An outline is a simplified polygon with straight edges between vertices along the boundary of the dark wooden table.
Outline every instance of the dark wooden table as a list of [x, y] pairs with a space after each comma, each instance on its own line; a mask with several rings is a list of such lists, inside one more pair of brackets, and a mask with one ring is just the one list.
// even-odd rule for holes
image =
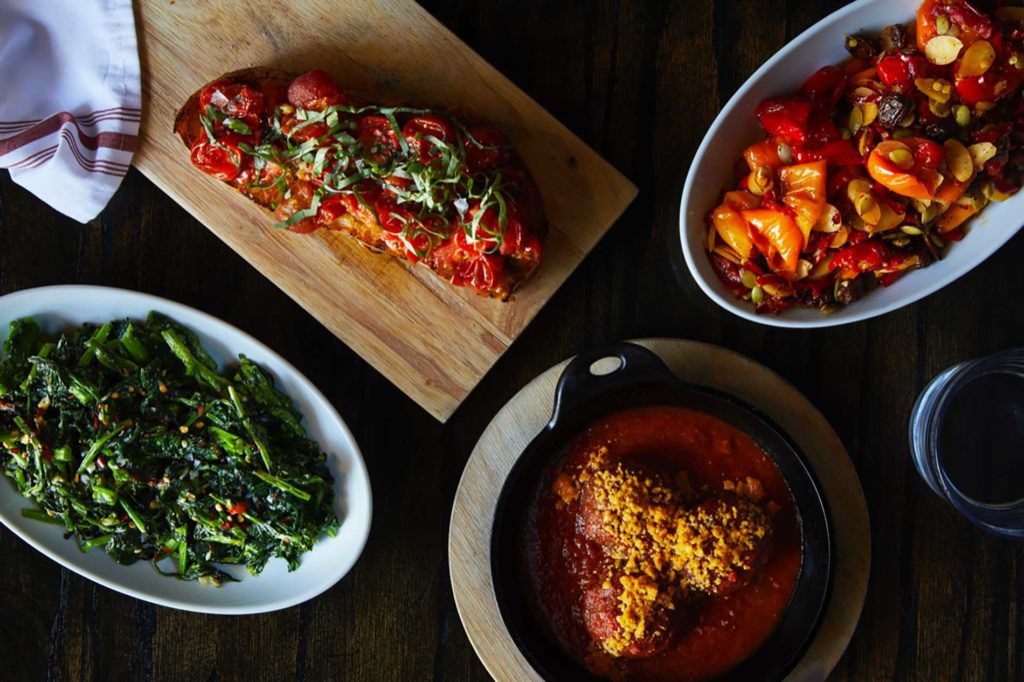
[[756, 67], [793, 36], [844, 3], [837, 0], [636, 1], [428, 0], [428, 9], [640, 186], [639, 199], [445, 427], [433, 420], [136, 171], [132, 171], [104, 214], [84, 227], [64, 218], [3, 176], [0, 180], [0, 293], [58, 283], [90, 283], [135, 289], [175, 299], [221, 317], [268, 343], [319, 384], [354, 431], [368, 463], [376, 500], [371, 538], [357, 566], [337, 587], [301, 606], [257, 617], [211, 617], [161, 608], [107, 590], [62, 569], [0, 526], [0, 679], [168, 680], [337, 679], [365, 680], [487, 679], [459, 623], [450, 587], [446, 551], [449, 512], [460, 472], [480, 432], [501, 405], [538, 372], [591, 344], [630, 337], [675, 336], [721, 344], [758, 359], [797, 385], [834, 425], [853, 457], [869, 502], [874, 550], [871, 585], [860, 626], [833, 680], [1024, 680], [1024, 555], [1021, 545], [989, 536], [972, 526], [931, 493], [917, 476], [907, 450], [907, 418], [914, 398], [930, 377], [955, 362], [1024, 342], [1024, 233], [976, 270], [923, 302], [869, 322], [821, 331], [783, 331], [746, 322], [725, 313], [701, 293], [683, 266], [677, 231], [678, 198], [692, 154], [719, 108]]

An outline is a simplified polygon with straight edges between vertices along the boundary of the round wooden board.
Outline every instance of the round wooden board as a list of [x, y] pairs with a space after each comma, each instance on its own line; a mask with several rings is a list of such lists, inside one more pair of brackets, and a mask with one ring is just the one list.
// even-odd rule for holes
[[[786, 680], [793, 682], [824, 680], [843, 654], [859, 620], [867, 589], [870, 563], [870, 534], [866, 503], [859, 479], [841, 441], [823, 416], [793, 386], [767, 368], [739, 354], [708, 344], [676, 339], [645, 339], [633, 341], [656, 352], [680, 379], [729, 393], [763, 410], [796, 441], [809, 460], [825, 492], [832, 516], [835, 541], [834, 583], [824, 619], [812, 645]], [[511, 399], [488, 425], [467, 462], [454, 502], [449, 533], [450, 576], [458, 612], [475, 651], [494, 679], [501, 680], [541, 680], [518, 650], [505, 627], [494, 596], [490, 567], [490, 543], [494, 508], [505, 478], [521, 452], [550, 419], [555, 386], [568, 360], [542, 373]]]

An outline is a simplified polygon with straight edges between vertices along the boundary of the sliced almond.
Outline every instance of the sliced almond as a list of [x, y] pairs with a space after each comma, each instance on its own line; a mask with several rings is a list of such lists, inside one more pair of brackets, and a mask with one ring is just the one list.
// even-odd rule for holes
[[849, 237], [849, 229], [844, 226], [834, 234], [829, 244], [829, 248], [836, 249], [842, 247], [847, 241]]
[[812, 228], [813, 231], [828, 233], [833, 233], [839, 230], [842, 225], [841, 215], [838, 209], [832, 204], [826, 203], [824, 206], [817, 222]]
[[737, 265], [742, 264], [742, 260], [737, 253], [727, 246], [723, 245], [719, 245], [714, 248], [714, 252], [729, 261]]
[[931, 64], [940, 65], [947, 65], [953, 63], [957, 58], [963, 48], [963, 42], [957, 38], [950, 35], [942, 35], [931, 38], [925, 46], [925, 54]]
[[981, 142], [969, 146], [967, 149], [973, 164], [974, 170], [981, 171], [986, 163], [994, 157], [997, 152], [996, 146], [990, 142]]
[[950, 138], [944, 143], [944, 147], [946, 154], [946, 161], [948, 169], [957, 182], [963, 183], [969, 180], [974, 174], [974, 166], [972, 157], [968, 150], [961, 142], [954, 138]]
[[996, 55], [993, 45], [988, 40], [978, 40], [969, 46], [965, 51], [956, 69], [958, 79], [980, 76], [987, 72], [995, 61]]

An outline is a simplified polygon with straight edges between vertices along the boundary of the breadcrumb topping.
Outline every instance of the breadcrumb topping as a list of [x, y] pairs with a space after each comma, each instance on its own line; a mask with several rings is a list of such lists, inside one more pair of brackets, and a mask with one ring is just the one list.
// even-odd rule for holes
[[770, 516], [751, 499], [764, 499], [765, 492], [760, 482], [751, 478], [725, 486], [729, 497], [713, 498], [694, 507], [686, 504], [693, 493], [684, 472], [672, 482], [641, 467], [613, 460], [607, 447], [602, 446], [589, 453], [585, 468], [574, 477], [562, 472], [557, 475], [552, 486], [561, 507], [589, 495], [599, 518], [594, 530], [611, 564], [602, 587], [619, 586], [617, 622], [620, 630], [598, 643], [612, 656], [621, 656], [633, 643], [646, 637], [663, 638], [668, 634], [653, 624], [656, 613], [672, 610], [693, 591], [714, 594], [756, 568], [753, 563], [771, 532]]

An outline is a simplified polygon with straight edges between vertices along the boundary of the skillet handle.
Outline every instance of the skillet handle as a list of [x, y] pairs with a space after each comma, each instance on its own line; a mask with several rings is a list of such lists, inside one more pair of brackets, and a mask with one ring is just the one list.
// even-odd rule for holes
[[[679, 383], [665, 363], [653, 352], [641, 346], [626, 341], [601, 346], [581, 352], [567, 366], [560, 377], [556, 390], [553, 413], [547, 428], [554, 428], [562, 417], [570, 412], [599, 400], [603, 396], [630, 386], [657, 384], [664, 385]], [[607, 373], [600, 374], [593, 371], [594, 364], [605, 359], [619, 362], [618, 367]]]

